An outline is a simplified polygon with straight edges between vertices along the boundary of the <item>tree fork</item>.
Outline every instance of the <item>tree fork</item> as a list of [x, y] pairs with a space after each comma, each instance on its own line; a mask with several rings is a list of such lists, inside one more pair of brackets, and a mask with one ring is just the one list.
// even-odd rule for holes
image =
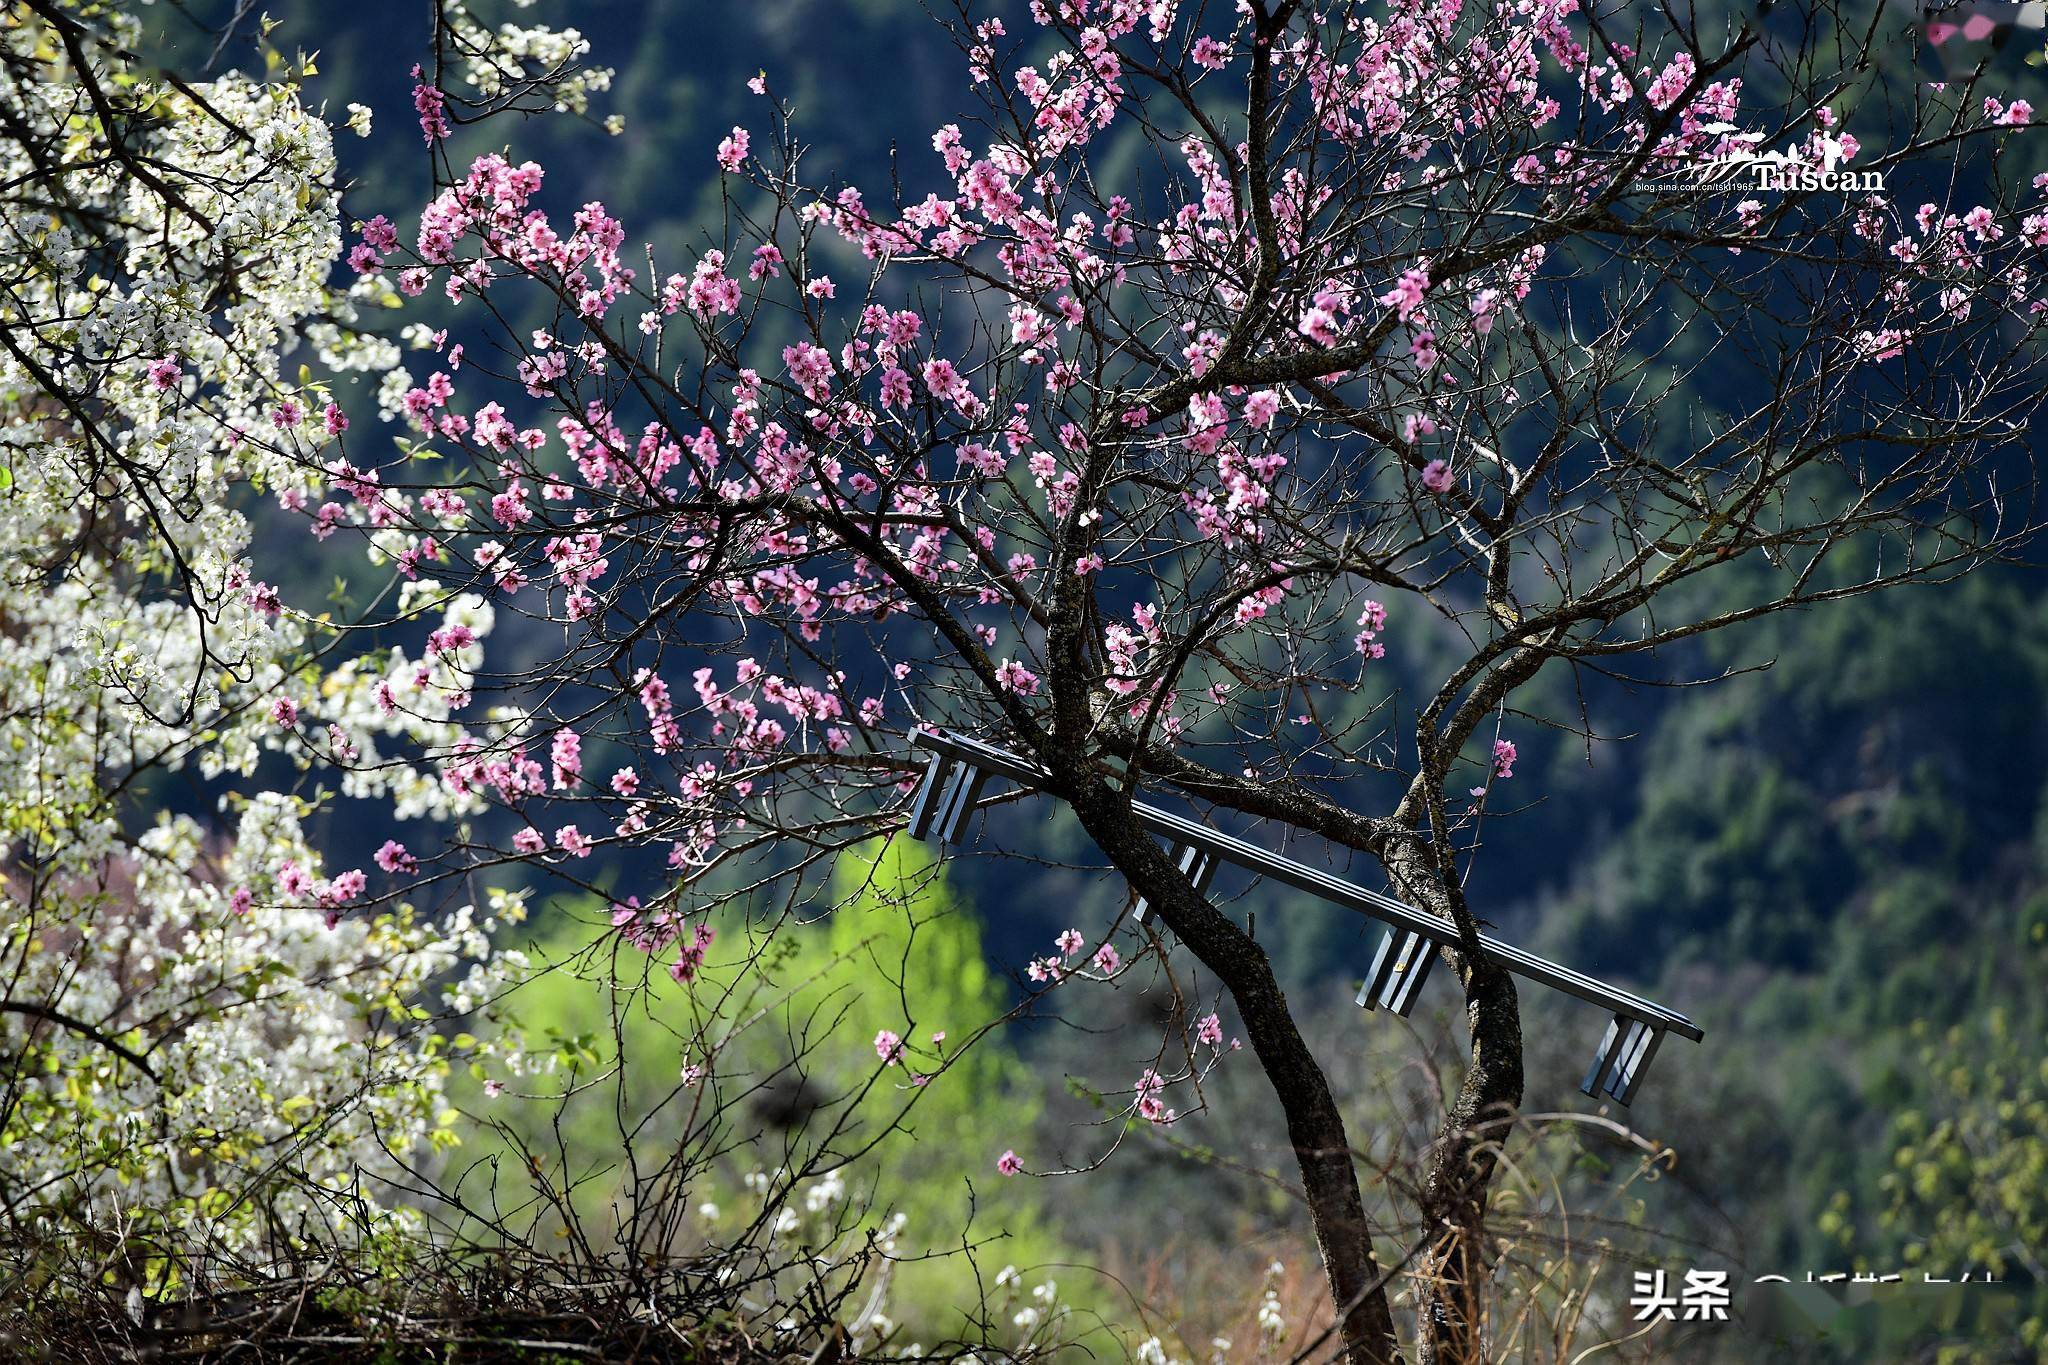
[[1327, 1079], [1296, 1026], [1265, 952], [1201, 896], [1139, 825], [1126, 804], [1098, 780], [1083, 780], [1071, 801], [1084, 828], [1181, 941], [1231, 991], [1254, 1052], [1282, 1107], [1299, 1171], [1350, 1365], [1389, 1365], [1402, 1359], [1386, 1287], [1386, 1274], [1376, 1256], [1344, 1122]]

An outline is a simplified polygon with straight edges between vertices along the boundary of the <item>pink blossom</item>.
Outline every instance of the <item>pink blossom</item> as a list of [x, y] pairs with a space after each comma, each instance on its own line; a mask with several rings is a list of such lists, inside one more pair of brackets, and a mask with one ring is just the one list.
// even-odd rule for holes
[[734, 125], [729, 136], [719, 142], [716, 161], [723, 171], [731, 172], [739, 170], [749, 152], [749, 133], [743, 128]]
[[1517, 749], [1514, 742], [1502, 739], [1494, 742], [1492, 753], [1493, 771], [1496, 777], [1502, 779], [1511, 778], [1513, 766], [1517, 758]]
[[886, 1063], [895, 1063], [901, 1058], [903, 1051], [902, 1041], [899, 1035], [891, 1030], [883, 1029], [876, 1034], [873, 1044], [877, 1056]]
[[445, 98], [438, 88], [424, 81], [422, 68], [415, 64], [412, 73], [417, 83], [413, 91], [413, 100], [424, 139], [428, 144], [449, 137], [450, 128], [445, 111]]
[[677, 960], [670, 968], [670, 976], [680, 984], [687, 984], [693, 980], [701, 968], [711, 943], [715, 937], [715, 931], [707, 924], [699, 924], [692, 931], [688, 939], [680, 946]]
[[329, 906], [349, 903], [361, 896], [367, 885], [367, 876], [360, 868], [343, 871], [336, 875], [320, 895], [320, 899]]
[[567, 824], [556, 831], [555, 842], [560, 848], [572, 856], [580, 858], [588, 855], [591, 845], [587, 837], [582, 835], [576, 824]]
[[512, 839], [514, 849], [521, 853], [530, 855], [540, 853], [546, 846], [546, 840], [539, 830], [529, 826], [517, 832]]
[[1452, 488], [1454, 480], [1449, 463], [1441, 459], [1434, 459], [1426, 464], [1422, 473], [1422, 480], [1426, 488], [1437, 494], [1447, 493]]
[[880, 400], [885, 407], [895, 408], [909, 406], [913, 396], [910, 376], [902, 368], [891, 366], [883, 372], [880, 389]]
[[418, 860], [397, 840], [386, 840], [375, 854], [375, 862], [384, 872], [409, 874], [418, 870]]
[[1218, 1046], [1223, 1039], [1219, 1014], [1212, 1013], [1203, 1017], [1198, 1023], [1196, 1036], [1199, 1043], [1208, 1046]]
[[166, 356], [155, 361], [149, 365], [146, 372], [149, 382], [157, 391], [166, 391], [176, 386], [180, 372], [176, 359]]
[[927, 361], [922, 368], [921, 377], [930, 391], [935, 395], [957, 405], [968, 392], [967, 382], [952, 362], [942, 357]]
[[298, 703], [291, 696], [279, 696], [270, 704], [269, 713], [272, 720], [281, 727], [288, 728], [296, 724], [299, 713]]
[[1357, 623], [1360, 629], [1354, 638], [1354, 644], [1359, 654], [1369, 659], [1380, 659], [1385, 657], [1385, 645], [1376, 638], [1384, 627], [1386, 619], [1386, 608], [1376, 600], [1366, 599]]
[[1121, 965], [1121, 959], [1112, 944], [1104, 943], [1097, 950], [1093, 957], [1092, 962], [1096, 969], [1106, 975], [1115, 973]]
[[1071, 957], [1080, 952], [1085, 945], [1085, 940], [1077, 928], [1069, 928], [1059, 934], [1056, 940], [1056, 945], [1063, 957]]
[[1690, 55], [1682, 52], [1672, 58], [1647, 91], [1651, 106], [1660, 110], [1667, 108], [1681, 97], [1694, 77], [1695, 65]]
[[1005, 689], [1022, 696], [1033, 696], [1039, 691], [1040, 680], [1036, 675], [1014, 660], [1004, 660], [996, 670], [996, 677], [999, 684]]
[[581, 773], [580, 737], [576, 732], [565, 729], [555, 734], [551, 746], [552, 783], [555, 788], [560, 789], [574, 786]]
[[807, 342], [799, 342], [783, 349], [782, 354], [786, 369], [796, 385], [808, 395], [816, 399], [826, 398], [832, 371], [830, 354], [822, 348]]
[[1901, 355], [1913, 335], [1910, 329], [1883, 328], [1874, 331], [1866, 329], [1859, 331], [1854, 339], [1858, 355], [1864, 359], [1881, 361], [1895, 358]]
[[1021, 1160], [1013, 1150], [1005, 1150], [997, 1160], [996, 1167], [1000, 1174], [1006, 1177], [1012, 1177], [1022, 1172], [1023, 1166]]
[[1423, 301], [1425, 293], [1431, 283], [1427, 267], [1418, 265], [1403, 272], [1393, 288], [1379, 298], [1380, 304], [1396, 308], [1398, 317], [1401, 321], [1406, 322]]
[[1500, 306], [1500, 296], [1497, 290], [1489, 288], [1480, 291], [1472, 297], [1468, 305], [1475, 332], [1481, 336], [1489, 335]]

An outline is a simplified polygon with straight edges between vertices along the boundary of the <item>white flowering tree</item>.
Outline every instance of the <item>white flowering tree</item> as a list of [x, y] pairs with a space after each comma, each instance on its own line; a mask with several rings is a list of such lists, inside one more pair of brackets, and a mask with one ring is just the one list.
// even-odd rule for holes
[[[329, 372], [375, 356], [346, 338], [355, 306], [329, 283], [340, 245], [330, 129], [301, 104], [296, 80], [225, 76], [197, 86], [148, 69], [130, 54], [140, 25], [120, 9], [37, 0], [0, 19], [0, 175], [9, 186], [0, 232], [0, 553], [8, 584], [0, 627], [0, 1032], [0, 1196], [10, 1257], [75, 1259], [119, 1291], [166, 1294], [200, 1263], [265, 1264], [372, 1234], [389, 1221], [363, 1180], [450, 1138], [443, 1082], [452, 1057], [436, 1021], [484, 1006], [500, 983], [488, 936], [520, 904], [500, 895], [431, 921], [395, 898], [345, 916], [365, 895], [366, 873], [330, 865], [302, 830], [327, 795], [292, 774], [388, 743], [449, 745], [460, 733], [443, 710], [380, 717], [370, 693], [400, 656], [336, 660], [331, 623], [288, 604], [252, 568], [251, 493], [295, 488], [304, 474], [273, 438], [311, 398], [286, 377], [313, 356]], [[411, 813], [457, 813], [461, 799], [409, 767], [369, 764], [340, 783], [341, 793]], [[475, 596], [414, 592], [405, 603], [475, 640], [489, 632], [493, 607]], [[180, 771], [221, 794], [218, 813], [171, 814], [160, 777]], [[453, 687], [482, 657], [474, 643], [433, 658], [429, 675]]]
[[[142, 856], [176, 867], [194, 943], [335, 921], [506, 865], [594, 890], [591, 869], [650, 850], [668, 869], [612, 903], [612, 928], [685, 987], [704, 978], [715, 906], [800, 903], [844, 850], [903, 828], [918, 724], [946, 725], [1022, 750], [1166, 932], [1124, 920], [1064, 934], [1026, 974], [1049, 991], [1127, 982], [1146, 959], [1193, 959], [1185, 1030], [1124, 1093], [1133, 1121], [1167, 1124], [1226, 1049], [1222, 996], [1272, 1087], [1299, 1168], [1341, 1350], [1354, 1362], [1486, 1358], [1489, 1194], [1525, 1083], [1515, 987], [1482, 946], [1465, 876], [1527, 728], [1576, 722], [1533, 709], [1539, 675], [1638, 668], [1707, 630], [1974, 567], [2031, 529], [2029, 420], [2048, 216], [2000, 158], [2033, 111], [1975, 83], [1900, 91], [1861, 74], [1882, 49], [1807, 42], [1830, 15], [1717, 27], [1549, 0], [1478, 4], [1043, 2], [957, 24], [972, 110], [936, 131], [896, 192], [801, 171], [801, 128], [759, 75], [760, 116], [705, 153], [729, 190], [720, 234], [688, 261], [645, 263], [605, 204], [553, 205], [542, 166], [499, 154], [455, 159], [462, 126], [507, 110], [580, 109], [595, 77], [552, 40], [507, 39], [443, 11], [413, 99], [439, 182], [419, 216], [363, 208], [338, 286], [326, 136], [280, 86], [130, 87], [94, 78], [121, 42], [34, 0], [9, 35], [9, 104], [43, 111], [9, 156], [50, 203], [8, 219], [27, 261], [9, 299], [10, 530], [36, 567], [19, 677], [68, 679], [14, 717], [9, 833], [35, 877], [10, 896], [26, 963], [65, 934], [101, 933], [81, 888]], [[1146, 785], [1372, 859], [1397, 893], [1453, 923], [1470, 1052], [1417, 1178], [1412, 1266], [1370, 1220], [1351, 1133], [1262, 946], [1147, 836], [1130, 803]], [[375, 870], [330, 870], [293, 845], [274, 795], [223, 863], [177, 822], [123, 850], [113, 799], [127, 771], [182, 762], [248, 782], [292, 763], [408, 815], [496, 814], [461, 841], [385, 844]], [[266, 585], [237, 498], [262, 493], [320, 537], [359, 536], [392, 585], [387, 606], [336, 633]], [[149, 1029], [58, 974], [11, 995], [22, 1047], [92, 1055], [111, 1086], [148, 1084]], [[416, 375], [364, 319], [433, 290], [461, 325], [427, 329], [428, 372]], [[891, 1031], [873, 1045], [913, 1090], [947, 1084], [950, 1058]], [[1447, 661], [1424, 696], [1393, 694], [1376, 664], [1405, 641]], [[509, 616], [548, 649], [520, 672], [488, 669], [478, 642]], [[1760, 152], [1811, 176], [1753, 195], [1740, 168]], [[377, 416], [334, 401], [352, 370], [379, 374]], [[396, 1042], [411, 1092], [431, 1090], [432, 1050]], [[1394, 1317], [1392, 1281], [1411, 1272], [1420, 1308], [1411, 1334]], [[1050, 1174], [1014, 1148], [987, 1157], [1001, 1175]], [[319, 363], [293, 379], [282, 354], [301, 333]], [[107, 155], [49, 156], [69, 136]]]
[[[204, 1339], [255, 1339], [298, 1323], [264, 1299], [219, 1301], [222, 1289], [272, 1285], [301, 1305], [484, 1239], [507, 1263], [528, 1323], [587, 1330], [592, 1275], [619, 1267], [592, 1249], [572, 1287], [520, 1247], [556, 1189], [537, 1165], [504, 1206], [472, 1210], [437, 1188], [462, 1142], [479, 1138], [459, 1104], [549, 1070], [560, 1054], [523, 1052], [502, 1000], [533, 973], [505, 940], [526, 914], [519, 878], [436, 878], [405, 841], [441, 847], [487, 802], [429, 760], [475, 747], [461, 720], [500, 610], [487, 596], [408, 576], [369, 615], [293, 600], [272, 579], [304, 574], [280, 557], [261, 567], [262, 519], [304, 509], [330, 476], [319, 462], [348, 421], [329, 393], [396, 368], [401, 345], [363, 325], [389, 291], [343, 274], [332, 130], [304, 104], [301, 64], [267, 48], [255, 54], [271, 75], [189, 81], [143, 62], [141, 16], [118, 7], [37, 0], [0, 18], [0, 453], [0, 554], [9, 587], [0, 619], [0, 1199], [0, 1329], [16, 1347], [63, 1351], [66, 1314], [110, 1299], [115, 1319], [85, 1317], [92, 1337], [160, 1350], [164, 1321]], [[865, 1220], [829, 1160], [752, 1179], [737, 1221], [688, 1231], [681, 1251], [715, 1242], [724, 1276], [684, 1280], [635, 1257], [621, 1286], [636, 1312], [657, 1295], [703, 1320], [803, 1321], [837, 1312], [902, 1220]], [[445, 5], [435, 61], [487, 108], [581, 111], [609, 73], [574, 66], [586, 46], [575, 32], [483, 22]], [[378, 829], [382, 844], [358, 866], [308, 840], [316, 820]], [[864, 1342], [889, 1328], [879, 1287], [844, 1313]], [[369, 554], [381, 566], [405, 543], [401, 522], [378, 517]], [[408, 1331], [460, 1333], [411, 1307]], [[589, 1249], [563, 1218], [561, 1261]], [[356, 104], [345, 122], [366, 133], [372, 112]], [[693, 1150], [681, 1168], [686, 1188], [704, 1164]]]

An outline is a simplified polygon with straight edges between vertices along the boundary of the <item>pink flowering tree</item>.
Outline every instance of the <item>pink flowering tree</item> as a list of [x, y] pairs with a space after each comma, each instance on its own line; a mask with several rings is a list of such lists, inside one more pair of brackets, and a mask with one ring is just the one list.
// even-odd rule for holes
[[[360, 296], [441, 295], [463, 327], [435, 338], [430, 374], [393, 371], [383, 395], [404, 437], [308, 410], [277, 426], [297, 463], [281, 492], [318, 535], [364, 534], [414, 603], [469, 593], [546, 631], [549, 653], [517, 671], [477, 663], [475, 626], [435, 616], [422, 660], [374, 687], [380, 715], [434, 720], [403, 761], [513, 817], [500, 845], [384, 851], [379, 876], [407, 880], [520, 861], [573, 881], [607, 855], [653, 850], [668, 869], [616, 908], [617, 932], [686, 982], [703, 966], [710, 905], [812, 885], [843, 849], [901, 830], [918, 765], [910, 730], [944, 725], [1025, 753], [1166, 934], [1121, 921], [1065, 936], [1029, 972], [1046, 989], [1090, 989], [1152, 954], [1191, 957], [1226, 996], [1284, 1119], [1349, 1360], [1483, 1358], [1488, 1190], [1525, 1082], [1515, 984], [1482, 950], [1465, 880], [1486, 816], [1515, 776], [1516, 737], [1575, 720], [1536, 711], [1528, 685], [1546, 672], [1654, 670], [1661, 649], [1765, 614], [1967, 571], [2030, 529], [2027, 444], [2048, 210], [2001, 158], [2033, 112], [1973, 83], [1896, 94], [1770, 27], [1695, 28], [1643, 10], [1619, 27], [1570, 1], [1218, 6], [1076, 0], [960, 19], [964, 111], [903, 164], [901, 189], [839, 182], [802, 159], [801, 121], [756, 77], [759, 115], [700, 153], [726, 189], [724, 221], [689, 259], [653, 261], [603, 203], [553, 204], [542, 167], [500, 155], [456, 159], [464, 126], [548, 88], [460, 89], [423, 65], [415, 105], [439, 182], [419, 216], [365, 215], [346, 255]], [[1416, 1183], [1418, 1321], [1400, 1325], [1343, 1113], [1259, 942], [1181, 874], [1131, 812], [1140, 786], [1364, 855], [1398, 895], [1454, 923], [1469, 1054]], [[1129, 1093], [1138, 1117], [1169, 1121], [1175, 1093], [1226, 1050], [1221, 1021], [1191, 1010], [1184, 1065], [1151, 1070]], [[1445, 659], [1434, 688], [1400, 696], [1385, 681], [1390, 649]], [[1757, 161], [1794, 173], [1792, 189], [1757, 189]], [[1003, 1176], [1033, 1171], [1028, 1150], [988, 1154]]]

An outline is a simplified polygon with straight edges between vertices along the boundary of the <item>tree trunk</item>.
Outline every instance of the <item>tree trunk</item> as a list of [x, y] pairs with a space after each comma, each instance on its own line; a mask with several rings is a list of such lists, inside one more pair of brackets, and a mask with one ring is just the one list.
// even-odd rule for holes
[[1087, 832], [1159, 914], [1163, 922], [1230, 991], [1254, 1051], [1282, 1106], [1350, 1365], [1388, 1365], [1401, 1359], [1383, 1269], [1378, 1263], [1343, 1120], [1327, 1080], [1296, 1026], [1264, 951], [1194, 890], [1120, 800], [1096, 782], [1086, 782], [1072, 803]]
[[1522, 1043], [1516, 989], [1511, 977], [1503, 967], [1458, 954], [1459, 973], [1465, 987], [1471, 1041], [1470, 1068], [1431, 1151], [1422, 1189], [1422, 1214], [1433, 1235], [1420, 1261], [1421, 1303], [1419, 1353], [1420, 1365], [1478, 1365], [1486, 1359], [1483, 1337], [1488, 1269], [1484, 1225], [1491, 1182], [1498, 1168], [1498, 1150], [1508, 1133], [1504, 1120], [1520, 1106], [1523, 1089]]

